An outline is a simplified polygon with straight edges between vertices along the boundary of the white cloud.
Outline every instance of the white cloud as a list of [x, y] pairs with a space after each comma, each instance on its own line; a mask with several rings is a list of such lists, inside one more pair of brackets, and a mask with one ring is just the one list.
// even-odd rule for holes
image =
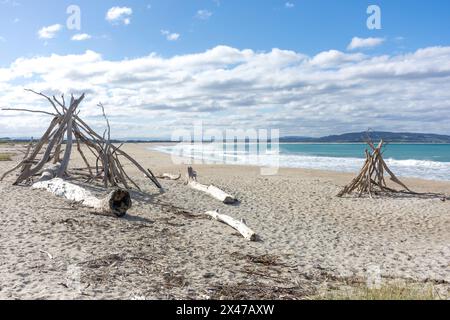
[[289, 8], [294, 8], [295, 6], [295, 4], [291, 2], [286, 2], [285, 5], [285, 7], [291, 9]]
[[0, 42], [6, 42], [6, 38], [5, 38], [2, 36], [0, 36]]
[[170, 41], [175, 41], [179, 39], [180, 38], [180, 34], [176, 33], [171, 33], [170, 31], [166, 30], [161, 30], [161, 34], [166, 37], [167, 40]]
[[206, 20], [207, 20], [214, 14], [210, 11], [206, 10], [198, 10], [196, 16], [197, 19]]
[[21, 3], [14, 0], [1, 0], [0, 3], [0, 5], [6, 5], [14, 7], [17, 7], [22, 5]]
[[131, 16], [133, 12], [132, 8], [126, 7], [113, 7], [108, 10], [108, 11], [106, 15], [106, 20], [110, 22], [115, 24], [120, 23], [124, 23], [122, 24], [129, 25], [131, 22]]
[[353, 54], [346, 54], [342, 52], [335, 50], [329, 50], [331, 51], [326, 51], [318, 54], [311, 60], [311, 64], [324, 67], [336, 65], [339, 66], [347, 62], [355, 62], [360, 61], [366, 57], [362, 53]]
[[[0, 105], [21, 108], [51, 108], [47, 103], [23, 91], [24, 86], [51, 94], [87, 92], [87, 99], [80, 108], [82, 117], [99, 132], [104, 131], [104, 122], [98, 109], [90, 107], [101, 101], [105, 104], [112, 125], [114, 137], [170, 137], [173, 129], [190, 128], [195, 121], [203, 120], [205, 128], [280, 128], [281, 134], [320, 135], [367, 130], [368, 126], [376, 130], [414, 131], [449, 134], [450, 110], [450, 47], [431, 47], [403, 54], [371, 56], [358, 53], [350, 54], [331, 49], [311, 56], [292, 51], [276, 49], [266, 52], [238, 49], [226, 46], [219, 46], [203, 52], [164, 58], [156, 54], [118, 61], [106, 59], [92, 50], [79, 55], [55, 55], [18, 59], [8, 67], [0, 69]], [[39, 136], [48, 124], [49, 118], [11, 112], [0, 117], [0, 136]]]
[[88, 40], [92, 38], [91, 35], [84, 33], [80, 34], [76, 34], [73, 36], [72, 36], [71, 40], [74, 41], [83, 41]]
[[348, 46], [347, 48], [348, 50], [352, 50], [364, 48], [372, 48], [381, 45], [386, 40], [382, 38], [364, 38], [354, 37], [351, 42]]
[[53, 25], [41, 28], [38, 32], [38, 34], [39, 38], [44, 39], [51, 39], [55, 37], [56, 37], [57, 33], [62, 30], [63, 26], [59, 24], [55, 24]]

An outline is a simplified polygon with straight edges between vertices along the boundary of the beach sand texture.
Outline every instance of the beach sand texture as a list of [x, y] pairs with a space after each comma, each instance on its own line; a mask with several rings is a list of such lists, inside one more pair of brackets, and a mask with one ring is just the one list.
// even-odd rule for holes
[[[186, 186], [182, 181], [161, 181], [166, 192], [162, 194], [145, 178], [124, 161], [124, 165], [145, 188], [146, 194], [133, 193], [133, 207], [126, 218], [120, 219], [92, 214], [90, 210], [56, 197], [46, 192], [21, 186], [12, 186], [13, 175], [0, 182], [0, 299], [145, 299], [272, 298], [307, 298], [343, 281], [366, 281], [370, 270], [379, 268], [383, 278], [432, 283], [447, 289], [450, 279], [450, 201], [443, 202], [439, 199], [396, 198], [371, 199], [365, 198], [336, 198], [338, 191], [352, 179], [353, 175], [331, 172], [282, 168], [276, 176], [261, 176], [258, 167], [194, 164], [201, 183], [215, 185], [236, 196], [241, 202], [231, 207]], [[148, 150], [149, 144], [126, 144], [123, 149], [155, 173], [186, 173], [186, 165], [174, 165], [169, 155]], [[261, 236], [261, 242], [248, 242], [228, 226], [200, 215], [214, 209], [238, 219], [244, 218], [249, 226]], [[437, 182], [414, 179], [402, 179], [412, 189], [419, 192], [440, 192], [450, 195], [450, 182]], [[0, 162], [0, 175], [19, 161], [17, 155], [12, 162]], [[17, 146], [1, 145], [0, 152], [17, 152]], [[83, 166], [79, 158], [74, 158], [72, 165]]]

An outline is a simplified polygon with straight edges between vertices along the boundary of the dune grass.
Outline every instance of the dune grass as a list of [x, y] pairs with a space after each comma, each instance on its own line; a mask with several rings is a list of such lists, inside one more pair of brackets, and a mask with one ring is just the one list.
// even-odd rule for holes
[[348, 288], [325, 293], [318, 299], [329, 300], [441, 300], [446, 298], [439, 295], [438, 291], [431, 285], [397, 284], [386, 284], [378, 288], [367, 288], [366, 286], [352, 287]]
[[0, 161], [12, 161], [12, 157], [13, 155], [9, 153], [0, 153]]

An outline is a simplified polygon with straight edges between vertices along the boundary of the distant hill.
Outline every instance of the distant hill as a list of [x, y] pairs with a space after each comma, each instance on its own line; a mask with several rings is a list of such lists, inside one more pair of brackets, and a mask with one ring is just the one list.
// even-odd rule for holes
[[[371, 138], [375, 143], [382, 139], [388, 143], [421, 143], [450, 144], [450, 136], [448, 135], [427, 134], [421, 133], [406, 133], [380, 132], [374, 131], [369, 134]], [[280, 142], [287, 143], [293, 143], [297, 142], [308, 143], [363, 143], [368, 132], [359, 132], [357, 133], [348, 133], [340, 135], [334, 135], [317, 138], [298, 136], [288, 136], [280, 138]], [[131, 139], [125, 139], [111, 140], [112, 143], [130, 142], [137, 143], [156, 142], [165, 143], [172, 142], [169, 140], [164, 140], [140, 138], [135, 138]], [[0, 143], [11, 142], [26, 142], [30, 141], [30, 138], [0, 138]]]
[[[405, 133], [383, 132], [377, 132], [375, 131], [368, 134], [373, 141], [377, 142], [382, 139], [389, 143], [450, 143], [450, 136], [446, 135], [429, 134], [419, 133]], [[365, 137], [367, 137], [367, 132], [360, 132], [356, 133], [348, 133], [340, 135], [333, 135], [319, 138], [299, 137], [284, 137], [280, 138], [280, 142], [301, 142], [324, 143], [360, 143], [365, 141]]]

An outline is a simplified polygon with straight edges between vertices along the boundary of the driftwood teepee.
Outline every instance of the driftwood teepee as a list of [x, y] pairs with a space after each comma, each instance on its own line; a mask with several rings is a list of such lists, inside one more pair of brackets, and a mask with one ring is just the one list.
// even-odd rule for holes
[[[403, 182], [401, 182], [389, 168], [383, 158], [383, 151], [382, 151], [384, 144], [383, 139], [377, 147], [370, 141], [367, 142], [372, 151], [370, 152], [366, 149], [366, 160], [362, 169], [357, 177], [338, 194], [338, 197], [342, 197], [347, 194], [357, 192], [359, 196], [367, 193], [371, 198], [373, 194], [383, 192], [385, 193], [412, 192]], [[385, 178], [385, 171], [390, 175], [390, 180], [405, 189], [402, 191], [398, 191], [392, 188], [388, 187]]]
[[[113, 187], [128, 190], [134, 188], [140, 190], [138, 185], [127, 173], [121, 163], [125, 159], [130, 162], [160, 189], [162, 188], [157, 179], [150, 170], [146, 170], [135, 160], [118, 146], [112, 144], [110, 138], [110, 125], [104, 111], [103, 105], [99, 104], [107, 124], [107, 128], [102, 137], [87, 125], [79, 116], [78, 108], [85, 97], [84, 93], [77, 99], [72, 96], [69, 104], [67, 106], [63, 95], [60, 100], [55, 97], [50, 97], [32, 90], [27, 90], [47, 99], [54, 109], [54, 113], [39, 110], [17, 109], [7, 108], [2, 110], [6, 110], [40, 113], [54, 117], [48, 128], [39, 141], [35, 143], [31, 142], [22, 161], [15, 167], [3, 174], [0, 181], [13, 172], [18, 172], [14, 185], [25, 183], [33, 185], [54, 179], [58, 179], [51, 188], [47, 183], [44, 188], [50, 191], [70, 190], [78, 195], [64, 196], [72, 200], [80, 198], [80, 190], [72, 185], [68, 186], [60, 182], [68, 178], [75, 180], [81, 180], [86, 183], [99, 182], [106, 188]], [[131, 205], [128, 192], [118, 191], [108, 199], [111, 205], [118, 208], [125, 203]], [[69, 168], [69, 162], [75, 145], [85, 165], [85, 168]], [[89, 161], [84, 152], [91, 152], [95, 161]], [[81, 192], [84, 196], [92, 198], [90, 194]]]

